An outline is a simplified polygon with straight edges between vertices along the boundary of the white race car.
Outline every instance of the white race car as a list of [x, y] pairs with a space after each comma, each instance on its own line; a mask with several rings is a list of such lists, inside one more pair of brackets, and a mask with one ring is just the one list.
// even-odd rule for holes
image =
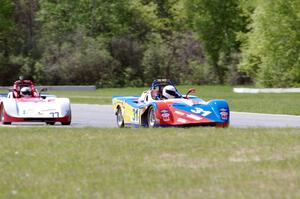
[[0, 121], [3, 124], [8, 125], [14, 122], [45, 122], [50, 125], [54, 125], [56, 121], [59, 122], [63, 125], [71, 125], [71, 111], [70, 100], [67, 98], [57, 98], [52, 95], [42, 95], [38, 92], [31, 80], [19, 80], [14, 83], [13, 89], [8, 93], [6, 97], [0, 97]]

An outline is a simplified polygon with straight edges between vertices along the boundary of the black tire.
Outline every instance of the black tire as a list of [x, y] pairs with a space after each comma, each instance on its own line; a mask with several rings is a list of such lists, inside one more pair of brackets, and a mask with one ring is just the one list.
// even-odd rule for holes
[[155, 128], [156, 126], [156, 120], [155, 111], [153, 107], [150, 107], [148, 111], [148, 115], [147, 120], [149, 129], [150, 128]]
[[71, 120], [70, 122], [63, 122], [60, 124], [65, 125], [70, 125], [71, 124]]
[[118, 109], [116, 113], [117, 125], [119, 128], [124, 128], [124, 120], [121, 109], [119, 106]]
[[54, 122], [46, 122], [47, 125], [54, 125], [56, 123]]

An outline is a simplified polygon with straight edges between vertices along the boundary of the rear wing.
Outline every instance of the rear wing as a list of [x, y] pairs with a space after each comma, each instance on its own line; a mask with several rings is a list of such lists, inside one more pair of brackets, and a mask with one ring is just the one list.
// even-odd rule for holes
[[174, 86], [174, 87], [179, 95], [181, 96], [181, 94], [178, 90], [175, 85], [172, 81], [173, 80], [167, 79], [157, 79], [153, 81], [151, 85], [151, 89], [153, 90], [157, 88], [158, 88], [160, 93], [162, 93], [163, 88], [168, 85], [170, 85]]
[[163, 87], [169, 85], [173, 85], [175, 87], [174, 83], [169, 79], [157, 79], [153, 81], [151, 85], [151, 89], [156, 89], [154, 88], [160, 87], [158, 88]]

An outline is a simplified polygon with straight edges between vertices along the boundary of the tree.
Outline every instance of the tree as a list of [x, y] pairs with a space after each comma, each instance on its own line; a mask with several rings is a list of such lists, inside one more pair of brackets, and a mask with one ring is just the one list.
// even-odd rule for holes
[[95, 84], [99, 86], [141, 86], [145, 84], [145, 79], [150, 80], [158, 77], [167, 77], [173, 79], [177, 82], [183, 82], [188, 83], [186, 77], [192, 74], [194, 69], [199, 68], [196, 62], [203, 59], [203, 52], [199, 41], [195, 40], [192, 32], [186, 24], [187, 17], [184, 11], [184, 0], [112, 0], [108, 1], [100, 0], [1, 0], [0, 4], [0, 53], [1, 81], [7, 84], [21, 74], [26, 76], [41, 84]]
[[247, 72], [251, 76], [256, 79], [258, 85], [270, 87], [280, 87], [295, 86], [300, 83], [300, 13], [300, 5], [298, 0], [292, 0], [288, 1], [280, 0], [268, 0], [259, 2], [252, 16], [251, 32], [246, 33], [243, 44], [243, 59], [240, 65], [240, 69]]
[[14, 47], [15, 40], [12, 36], [16, 29], [16, 26], [13, 19], [13, 10], [14, 8], [12, 2], [9, 0], [4, 0], [0, 1], [0, 72], [1, 70], [0, 77], [0, 84], [3, 85], [8, 85], [12, 83], [15, 77], [15, 72], [20, 70], [20, 65], [16, 64], [11, 63], [11, 56], [14, 54], [15, 50], [15, 45]]
[[236, 56], [239, 52], [239, 48], [240, 44], [237, 40], [237, 32], [244, 31], [246, 30], [247, 18], [244, 16], [238, 0], [188, 0], [186, 3], [187, 13], [189, 17], [191, 26], [197, 33], [201, 42], [202, 42], [205, 52], [208, 64], [211, 65], [216, 79], [216, 83], [225, 83], [226, 71], [229, 69], [228, 66], [236, 63]]
[[[177, 71], [180, 60], [175, 60], [179, 53], [179, 49], [184, 47], [177, 44], [180, 39], [184, 25], [183, 7], [182, 0], [170, 0], [166, 1], [156, 0], [150, 1], [140, 0], [84, 1], [71, 1], [65, 0], [58, 3], [50, 1], [40, 0], [40, 8], [37, 15], [37, 20], [41, 25], [41, 29], [39, 37], [39, 45], [42, 55], [37, 68], [40, 74], [47, 71], [56, 71], [59, 69], [64, 71], [72, 69], [75, 65], [71, 62], [74, 51], [69, 49], [75, 49], [78, 59], [80, 54], [84, 54], [87, 51], [86, 40], [97, 41], [103, 52], [108, 52], [109, 56], [104, 56], [113, 63], [113, 67], [106, 66], [112, 71], [106, 74], [111, 74], [111, 79], [109, 84], [113, 82], [114, 86], [122, 86], [126, 85], [135, 86], [139, 86], [144, 84], [144, 72], [145, 66], [142, 62], [146, 52], [149, 47], [153, 46], [152, 43], [156, 43], [155, 39], [155, 35], [159, 35], [169, 50], [168, 57], [166, 57], [167, 63], [164, 73], [168, 77], [173, 78], [172, 70]], [[62, 83], [62, 77], [57, 79], [61, 75], [53, 75], [54, 78], [48, 80], [54, 83]], [[101, 64], [95, 59], [93, 65], [95, 69]], [[92, 78], [98, 83], [104, 74], [97, 73], [99, 81]], [[78, 74], [78, 78], [84, 82], [88, 81]], [[85, 67], [81, 64], [76, 64], [77, 67]], [[83, 62], [82, 58], [76, 62]], [[42, 65], [47, 66], [43, 69]], [[67, 80], [67, 82], [76, 82]], [[103, 86], [103, 82], [99, 85]]]
[[0, 53], [1, 53], [3, 57], [8, 58], [10, 49], [9, 48], [8, 41], [8, 37], [11, 32], [12, 32], [13, 28], [13, 22], [11, 18], [12, 12], [12, 7], [13, 9], [11, 2], [8, 0], [2, 0], [4, 1], [0, 1], [0, 48]]

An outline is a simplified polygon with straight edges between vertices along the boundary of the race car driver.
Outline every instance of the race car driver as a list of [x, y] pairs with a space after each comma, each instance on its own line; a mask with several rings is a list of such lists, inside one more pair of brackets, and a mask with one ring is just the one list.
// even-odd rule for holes
[[182, 97], [180, 93], [179, 94], [175, 87], [171, 85], [168, 85], [164, 87], [162, 93], [162, 97], [165, 99], [169, 99], [180, 98]]
[[31, 91], [30, 87], [26, 87], [28, 86], [21, 88], [20, 93], [21, 97], [31, 97]]

